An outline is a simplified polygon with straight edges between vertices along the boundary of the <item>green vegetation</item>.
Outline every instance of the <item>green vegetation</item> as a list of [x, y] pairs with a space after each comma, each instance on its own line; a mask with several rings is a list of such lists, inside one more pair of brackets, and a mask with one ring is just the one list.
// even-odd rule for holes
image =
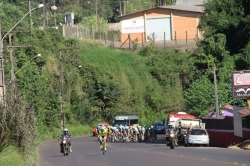
[[[219, 101], [221, 106], [232, 103], [240, 105], [245, 105], [244, 99], [233, 99], [231, 93], [231, 71], [249, 69], [250, 35], [250, 18], [249, 1], [240, 2], [236, 0], [223, 1], [219, 0], [214, 0], [205, 5], [205, 14], [199, 27], [204, 33], [204, 40], [196, 40], [199, 48], [193, 52], [181, 52], [177, 50], [156, 50], [154, 46], [145, 47], [137, 52], [115, 50], [112, 46], [107, 48], [93, 41], [82, 41], [70, 39], [64, 39], [61, 34], [61, 29], [57, 30], [50, 28], [44, 31], [38, 29], [42, 18], [39, 12], [32, 14], [34, 25], [31, 33], [23, 32], [15, 33], [11, 41], [17, 45], [32, 45], [28, 47], [14, 48], [14, 68], [15, 72], [22, 68], [16, 76], [16, 80], [11, 83], [11, 67], [9, 53], [7, 49], [9, 42], [5, 37], [4, 42], [5, 72], [6, 80], [6, 104], [0, 107], [0, 159], [2, 165], [17, 165], [13, 163], [21, 165], [35, 165], [35, 149], [43, 141], [57, 138], [61, 132], [60, 120], [61, 114], [60, 88], [62, 84], [63, 104], [66, 125], [72, 135], [77, 136], [90, 134], [93, 126], [99, 121], [106, 121], [111, 122], [115, 114], [122, 113], [137, 114], [140, 118], [140, 122], [144, 124], [151, 124], [156, 121], [160, 121], [170, 113], [184, 110], [198, 117], [206, 116], [208, 109], [214, 109], [213, 68], [216, 67]], [[4, 3], [0, 5], [0, 18], [3, 26], [2, 30], [3, 34], [13, 26], [25, 13], [21, 8], [28, 5], [17, 1], [12, 1], [16, 3]], [[29, 29], [29, 20], [25, 19], [15, 30]], [[80, 23], [87, 12], [78, 9], [76, 17]], [[59, 10], [63, 11], [71, 9], [76, 6], [66, 5]], [[80, 49], [65, 49], [69, 46], [78, 46]], [[43, 55], [29, 62], [37, 54]], [[60, 85], [60, 69], [62, 69], [62, 80]], [[59, 59], [60, 51], [62, 56], [61, 67]], [[108, 19], [111, 15], [105, 15], [104, 20]], [[67, 4], [66, 0], [59, 3]], [[62, 15], [58, 14], [60, 20]]]
[[[26, 164], [23, 160], [23, 157], [21, 153], [19, 153], [17, 148], [12, 146], [9, 146], [6, 148], [2, 151], [1, 150], [0, 157], [0, 165], [3, 166], [10, 166], [17, 165], [18, 162], [18, 165], [23, 166], [28, 165], [28, 163], [29, 162], [26, 162]], [[30, 162], [29, 163], [33, 163], [36, 161], [32, 161]], [[31, 160], [34, 160], [34, 156], [33, 159]]]

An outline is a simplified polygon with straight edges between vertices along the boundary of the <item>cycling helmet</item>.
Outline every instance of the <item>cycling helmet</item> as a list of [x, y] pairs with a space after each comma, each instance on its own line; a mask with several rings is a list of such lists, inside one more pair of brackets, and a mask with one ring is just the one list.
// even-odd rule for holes
[[104, 130], [105, 128], [105, 126], [103, 126], [102, 125], [101, 130]]

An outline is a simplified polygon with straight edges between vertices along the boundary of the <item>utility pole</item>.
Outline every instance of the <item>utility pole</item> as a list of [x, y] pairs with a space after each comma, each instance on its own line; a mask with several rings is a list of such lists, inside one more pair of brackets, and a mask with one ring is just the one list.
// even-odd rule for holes
[[[30, 13], [30, 32], [32, 28], [32, 21], [31, 12]], [[29, 0], [29, 11], [31, 11], [31, 5], [31, 1]]]
[[14, 79], [15, 80], [14, 68], [13, 53], [13, 48], [11, 47], [12, 45], [11, 37], [12, 35], [13, 34], [9, 33], [9, 43], [10, 49], [9, 47], [10, 56], [11, 70], [11, 83]]
[[217, 83], [216, 72], [216, 68], [214, 65], [213, 70], [214, 84], [214, 88], [215, 98], [215, 102], [216, 114], [216, 118], [220, 117], [219, 116], [219, 111], [218, 102], [218, 98]]
[[2, 106], [4, 102], [5, 90], [5, 82], [4, 69], [4, 65], [3, 50], [3, 40], [1, 30], [2, 30], [1, 23], [1, 19], [0, 21], [0, 103]]
[[46, 10], [45, 6], [46, 2], [47, 1], [43, 0], [43, 6], [44, 4], [43, 11], [43, 30], [46, 30]]
[[130, 3], [131, 13], [135, 12], [133, 10], [133, 5], [131, 1]]
[[120, 12], [120, 16], [122, 16], [122, 11], [121, 0], [119, 2]]
[[97, 33], [99, 37], [99, 26], [98, 13], [98, 0], [96, 0], [95, 4], [96, 12], [96, 23]]
[[65, 127], [65, 121], [64, 106], [63, 88], [63, 72], [62, 57], [62, 50], [66, 50], [64, 51], [70, 50], [74, 50], [79, 49], [79, 47], [75, 47], [72, 45], [69, 47], [59, 49], [60, 53], [59, 62], [60, 73], [59, 76], [60, 92], [60, 104], [61, 102], [60, 107], [61, 123], [62, 131]]
[[60, 49], [60, 53], [59, 62], [60, 62], [59, 66], [60, 70], [59, 80], [60, 88], [60, 104], [61, 102], [60, 106], [61, 110], [60, 109], [61, 121], [61, 126], [63, 130], [65, 127], [65, 118], [63, 110], [63, 82], [62, 69], [63, 71], [62, 66], [62, 60], [61, 51]]
[[142, 12], [142, 4], [141, 0], [139, 0], [140, 2], [140, 9]]
[[11, 69], [11, 81], [9, 82], [14, 82], [15, 78], [14, 67], [14, 61], [13, 54], [14, 48], [27, 47], [29, 47], [29, 45], [18, 45], [20, 46], [16, 45], [12, 45], [12, 42], [11, 37], [13, 36], [12, 33], [7, 34], [9, 35], [9, 44], [8, 49], [10, 53], [10, 57]]
[[41, 8], [45, 7], [44, 6], [43, 4], [39, 4], [36, 8], [29, 10], [29, 12], [24, 15], [10, 30], [9, 28], [9, 30], [2, 38], [1, 29], [2, 31], [1, 23], [1, 19], [0, 22], [0, 103], [2, 104], [4, 103], [5, 93], [6, 91], [4, 71], [4, 66], [3, 49], [3, 41], [6, 36], [23, 20], [28, 14], [34, 10]]
[[126, 5], [124, 4], [126, 4], [125, 1], [126, 0], [123, 0], [123, 11], [125, 16], [126, 14]]

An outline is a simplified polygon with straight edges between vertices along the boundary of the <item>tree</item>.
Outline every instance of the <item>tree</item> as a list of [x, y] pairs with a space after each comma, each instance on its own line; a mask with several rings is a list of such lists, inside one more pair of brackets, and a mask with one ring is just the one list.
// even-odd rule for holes
[[226, 49], [232, 54], [239, 53], [240, 50], [245, 47], [249, 40], [250, 35], [248, 34], [249, 27], [246, 20], [247, 15], [250, 12], [243, 9], [249, 8], [249, 1], [244, 2], [236, 0], [214, 0], [204, 4], [205, 11], [199, 26], [200, 30], [204, 31], [204, 39], [208, 38], [217, 34], [224, 34], [226, 38]]
[[203, 76], [192, 83], [188, 89], [184, 92], [185, 100], [185, 108], [189, 113], [194, 115], [198, 117], [203, 117], [207, 115], [207, 111], [214, 108], [214, 89], [213, 85], [210, 81], [207, 76]]

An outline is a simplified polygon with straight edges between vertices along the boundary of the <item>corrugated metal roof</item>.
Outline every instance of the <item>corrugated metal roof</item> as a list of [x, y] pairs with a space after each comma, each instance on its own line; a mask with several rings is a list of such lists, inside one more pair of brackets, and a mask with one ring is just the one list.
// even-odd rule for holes
[[242, 117], [249, 116], [250, 116], [250, 108], [245, 108], [239, 111], [238, 112]]
[[195, 12], [204, 13], [203, 7], [201, 6], [192, 6], [178, 5], [173, 5], [171, 6], [159, 6], [156, 8], [162, 8], [166, 9], [179, 10], [186, 11]]
[[116, 115], [114, 119], [138, 119], [138, 116], [134, 115], [117, 115], [117, 117]]
[[121, 16], [116, 17], [119, 18], [120, 18], [128, 16], [134, 14], [142, 12], [147, 11], [154, 9], [160, 8], [163, 9], [170, 9], [175, 10], [188, 11], [193, 12], [204, 13], [203, 8], [202, 6], [191, 6], [177, 5], [174, 5], [170, 6], [159, 6], [155, 8], [152, 8], [136, 12], [128, 14]]
[[175, 5], [181, 5], [196, 6], [200, 6], [204, 4], [204, 2], [208, 1], [206, 0], [176, 0]]

